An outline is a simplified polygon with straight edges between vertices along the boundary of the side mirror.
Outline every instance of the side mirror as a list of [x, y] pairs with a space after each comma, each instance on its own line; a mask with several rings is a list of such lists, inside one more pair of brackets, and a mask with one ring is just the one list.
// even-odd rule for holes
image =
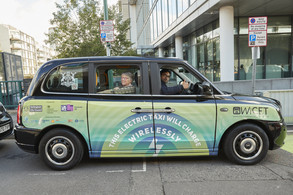
[[203, 93], [205, 95], [212, 95], [212, 88], [209, 82], [205, 81], [202, 83]]

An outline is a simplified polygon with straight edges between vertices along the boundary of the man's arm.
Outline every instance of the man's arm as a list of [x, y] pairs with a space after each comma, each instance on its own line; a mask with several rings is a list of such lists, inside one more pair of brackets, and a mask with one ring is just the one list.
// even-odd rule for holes
[[167, 87], [167, 85], [163, 82], [161, 82], [161, 94], [166, 95], [174, 95], [178, 94], [183, 90], [183, 86], [181, 85], [174, 86], [172, 87]]

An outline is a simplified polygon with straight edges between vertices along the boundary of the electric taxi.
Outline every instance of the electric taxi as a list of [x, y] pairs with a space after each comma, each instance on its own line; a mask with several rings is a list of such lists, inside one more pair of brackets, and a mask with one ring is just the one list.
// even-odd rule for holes
[[[277, 100], [261, 97], [230, 94], [222, 92], [193, 67], [183, 60], [172, 58], [115, 57], [85, 57], [81, 58], [58, 59], [50, 61], [41, 66], [31, 83], [26, 96], [20, 100], [18, 109], [17, 124], [15, 128], [15, 138], [19, 147], [28, 152], [39, 153], [44, 162], [53, 169], [64, 170], [72, 168], [80, 162], [85, 154], [92, 158], [117, 157], [139, 157], [196, 156], [217, 155], [221, 149], [230, 160], [238, 164], [249, 165], [259, 163], [266, 155], [268, 150], [276, 149], [283, 145], [286, 134], [286, 126], [281, 114], [281, 105]], [[169, 89], [174, 92], [165, 93]], [[165, 77], [164, 81], [161, 76]]]

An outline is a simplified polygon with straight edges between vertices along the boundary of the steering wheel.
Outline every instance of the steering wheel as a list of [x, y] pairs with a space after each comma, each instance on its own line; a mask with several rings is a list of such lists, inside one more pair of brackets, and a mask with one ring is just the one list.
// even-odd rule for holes
[[192, 94], [201, 95], [203, 94], [203, 87], [202, 87], [200, 82], [196, 82], [198, 83], [192, 84], [190, 86], [190, 88], [189, 88], [192, 93]]

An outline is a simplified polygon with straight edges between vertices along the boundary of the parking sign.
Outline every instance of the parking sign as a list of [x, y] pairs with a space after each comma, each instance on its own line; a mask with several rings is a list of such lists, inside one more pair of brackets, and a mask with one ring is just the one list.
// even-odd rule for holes
[[249, 47], [256, 47], [267, 46], [267, 17], [249, 17], [248, 35], [249, 41], [248, 43]]
[[113, 20], [101, 20], [100, 23], [100, 33], [101, 41], [104, 42], [113, 42], [114, 40], [114, 27]]

